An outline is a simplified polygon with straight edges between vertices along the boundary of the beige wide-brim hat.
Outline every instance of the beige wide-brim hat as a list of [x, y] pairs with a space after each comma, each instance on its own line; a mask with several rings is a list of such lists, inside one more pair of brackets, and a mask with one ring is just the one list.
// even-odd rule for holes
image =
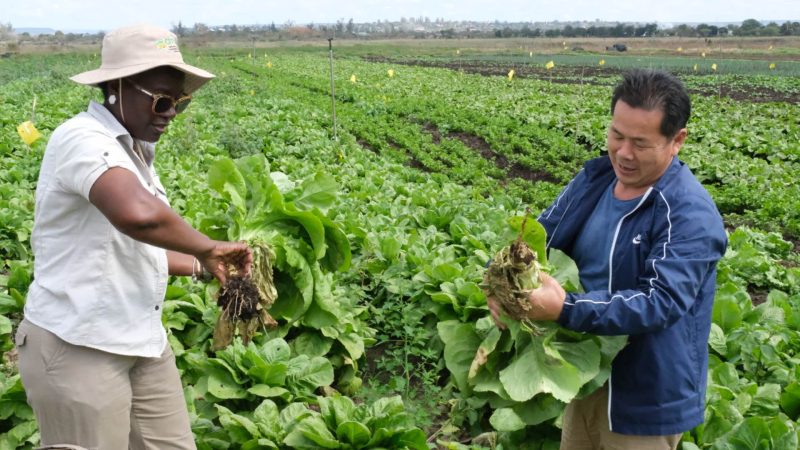
[[105, 35], [102, 45], [100, 68], [75, 75], [70, 79], [80, 84], [96, 86], [100, 83], [135, 75], [157, 67], [168, 66], [179, 70], [185, 74], [184, 92], [189, 95], [215, 76], [211, 73], [185, 63], [179, 49], [176, 35], [169, 31], [158, 27], [146, 24], [139, 24], [132, 26], [120, 28]]

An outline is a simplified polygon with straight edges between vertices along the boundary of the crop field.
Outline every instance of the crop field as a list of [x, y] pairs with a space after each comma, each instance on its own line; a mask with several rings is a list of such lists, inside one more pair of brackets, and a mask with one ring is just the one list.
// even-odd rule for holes
[[[157, 147], [156, 167], [174, 208], [194, 226], [213, 238], [228, 239], [272, 213], [294, 220], [265, 221], [260, 231], [275, 251], [273, 265], [278, 297], [269, 313], [279, 322], [276, 330], [259, 330], [247, 346], [238, 338], [224, 350], [212, 351], [212, 334], [218, 315], [216, 283], [193, 283], [186, 277], [170, 278], [163, 318], [179, 369], [199, 449], [390, 449], [557, 449], [564, 403], [605, 381], [610, 358], [625, 339], [599, 339], [552, 327], [528, 333], [518, 328], [501, 332], [491, 321], [481, 285], [486, 262], [515, 238], [526, 207], [537, 215], [589, 159], [604, 153], [612, 87], [623, 70], [634, 67], [664, 68], [676, 72], [691, 91], [693, 104], [688, 140], [679, 154], [714, 198], [729, 231], [729, 249], [719, 266], [712, 330], [705, 423], [683, 436], [682, 450], [796, 450], [800, 426], [800, 60], [793, 51], [758, 48], [744, 57], [719, 51], [705, 55], [661, 51], [629, 55], [520, 48], [494, 52], [462, 42], [447, 48], [363, 43], [334, 49], [335, 121], [332, 113], [331, 68], [327, 46], [194, 49], [186, 61], [218, 75], [172, 123]], [[100, 98], [100, 91], [75, 84], [67, 77], [100, 66], [97, 53], [80, 52], [55, 54], [39, 53], [0, 59], [0, 445], [0, 450], [37, 448], [37, 426], [17, 372], [13, 336], [32, 275], [31, 233], [36, 179], [48, 137], [59, 124]], [[576, 270], [562, 255], [550, 254], [550, 266], [564, 285], [575, 285]], [[22, 141], [16, 126], [30, 120], [43, 136], [29, 145]]]

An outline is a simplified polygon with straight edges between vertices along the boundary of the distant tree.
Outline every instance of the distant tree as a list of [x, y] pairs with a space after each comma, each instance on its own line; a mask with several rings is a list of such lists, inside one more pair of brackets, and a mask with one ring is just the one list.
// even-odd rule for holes
[[178, 37], [182, 37], [185, 35], [186, 31], [180, 20], [177, 25], [173, 27], [172, 32], [178, 36]]
[[199, 35], [203, 35], [207, 34], [210, 30], [208, 26], [206, 24], [202, 23], [195, 23], [193, 27], [193, 34]]
[[604, 37], [608, 36], [606, 27], [597, 27], [593, 25], [586, 30], [586, 32], [592, 37]]
[[350, 18], [346, 26], [346, 30], [348, 34], [354, 34], [355, 28], [353, 18]]
[[631, 37], [635, 36], [635, 26], [628, 24], [630, 25], [625, 25], [623, 28], [623, 36], [630, 37]]
[[796, 35], [800, 35], [800, 22], [789, 22], [787, 21], [781, 25], [780, 30], [780, 34], [786, 36]]
[[780, 35], [780, 27], [776, 22], [771, 22], [759, 31], [759, 36], [776, 36]]
[[449, 28], [447, 29], [441, 30], [440, 33], [441, 38], [450, 39], [455, 38], [456, 34], [454, 29], [453, 28]]
[[701, 37], [707, 37], [711, 35], [711, 29], [709, 25], [704, 23], [702, 23], [696, 26], [696, 33]]
[[763, 26], [758, 20], [754, 19], [747, 19], [740, 25], [735, 33], [740, 36], [754, 36], [759, 34]]
[[11, 23], [4, 24], [0, 23], [0, 40], [5, 40], [10, 39], [13, 35], [13, 28]]
[[696, 30], [686, 24], [681, 24], [673, 28], [673, 31], [676, 36], [683, 37], [692, 37], [696, 34]]

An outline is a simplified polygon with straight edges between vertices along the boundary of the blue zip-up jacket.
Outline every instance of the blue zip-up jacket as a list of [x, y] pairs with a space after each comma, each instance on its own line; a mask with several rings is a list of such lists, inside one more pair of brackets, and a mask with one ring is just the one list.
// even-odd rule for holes
[[[708, 360], [708, 342], [715, 289], [717, 263], [726, 251], [727, 239], [722, 220], [710, 196], [684, 164], [675, 157], [665, 173], [642, 197], [635, 207], [609, 232], [612, 242], [610, 254], [608, 289], [580, 294], [568, 294], [558, 321], [565, 328], [601, 335], [629, 335], [628, 343], [613, 361], [610, 379], [608, 412], [611, 431], [634, 435], [672, 435], [688, 430], [703, 422]], [[548, 248], [557, 248], [570, 255], [577, 236], [606, 189], [616, 179], [609, 157], [603, 156], [587, 162], [582, 170], [562, 191], [556, 201], [538, 217], [548, 233]]]

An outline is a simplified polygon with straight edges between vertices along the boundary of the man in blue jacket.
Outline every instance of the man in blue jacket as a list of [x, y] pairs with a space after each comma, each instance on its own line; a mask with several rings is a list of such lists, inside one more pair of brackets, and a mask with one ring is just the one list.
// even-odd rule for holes
[[[708, 343], [718, 261], [726, 251], [727, 239], [722, 220], [710, 196], [677, 155], [687, 136], [686, 126], [691, 109], [689, 96], [679, 79], [662, 71], [637, 70], [626, 73], [614, 92], [611, 103], [612, 118], [607, 135], [607, 155], [589, 161], [538, 219], [548, 232], [548, 247], [562, 250], [576, 260], [585, 294], [567, 294], [551, 276], [543, 275], [542, 286], [530, 293], [530, 319], [555, 321], [569, 329], [601, 335], [629, 335], [627, 346], [614, 359], [608, 384], [589, 396], [569, 403], [564, 414], [561, 450], [604, 449], [677, 449], [682, 433], [703, 422], [708, 356]], [[488, 306], [498, 322], [502, 308], [491, 299]]]

